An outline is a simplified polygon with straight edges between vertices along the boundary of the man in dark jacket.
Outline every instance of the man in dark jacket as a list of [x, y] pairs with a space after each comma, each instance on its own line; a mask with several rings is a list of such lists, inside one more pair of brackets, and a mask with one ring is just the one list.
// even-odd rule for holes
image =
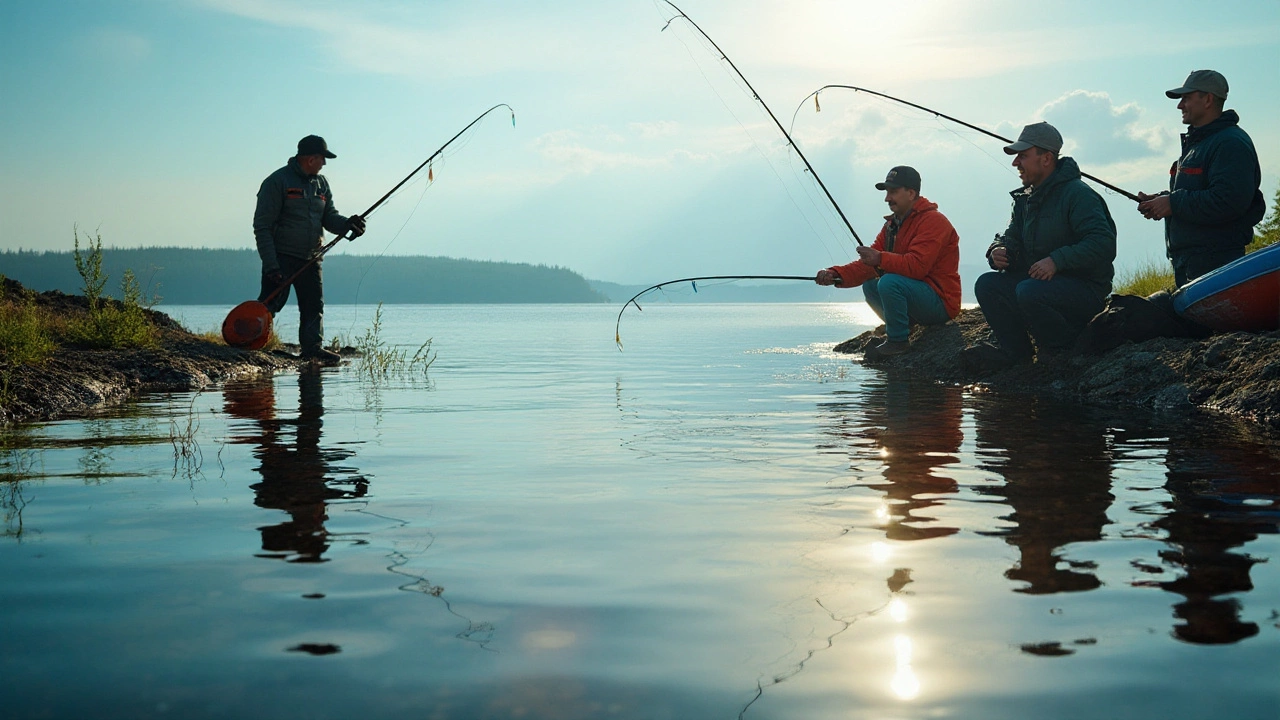
[[1258, 155], [1248, 134], [1238, 126], [1240, 116], [1233, 110], [1224, 110], [1228, 89], [1227, 81], [1221, 74], [1211, 70], [1197, 70], [1190, 74], [1183, 86], [1167, 91], [1167, 97], [1179, 100], [1177, 107], [1189, 129], [1182, 137], [1180, 158], [1171, 167], [1170, 190], [1153, 196], [1140, 192], [1138, 210], [1148, 219], [1165, 221], [1166, 252], [1172, 263], [1177, 287], [1243, 256], [1245, 247], [1252, 239], [1254, 226], [1264, 218], [1265, 208]]
[[1005, 147], [1020, 175], [1024, 187], [1011, 192], [1014, 202], [1010, 226], [988, 249], [987, 259], [994, 272], [982, 274], [975, 284], [975, 294], [998, 343], [965, 349], [964, 362], [979, 371], [991, 371], [1013, 364], [1030, 362], [1037, 353], [1042, 359], [1067, 351], [1091, 318], [1102, 310], [1111, 285], [1116, 247], [1116, 227], [1101, 196], [1082, 181], [1078, 165], [1071, 157], [1058, 157], [1063, 142], [1059, 131], [1044, 122], [1025, 126], [1017, 142]]
[[[358, 215], [344, 217], [336, 210], [327, 180], [319, 173], [329, 159], [337, 157], [328, 150], [325, 139], [310, 134], [299, 141], [297, 155], [263, 181], [258, 193], [253, 225], [257, 247], [262, 263], [262, 277], [259, 301], [263, 301], [302, 268], [291, 284], [296, 291], [300, 316], [299, 341], [303, 357], [336, 364], [340, 356], [323, 348], [323, 295], [320, 259], [302, 269], [323, 244], [323, 230], [339, 235], [350, 233], [351, 239], [359, 237], [365, 230], [364, 219]], [[289, 297], [289, 288], [285, 287], [267, 306], [274, 316], [282, 309]]]

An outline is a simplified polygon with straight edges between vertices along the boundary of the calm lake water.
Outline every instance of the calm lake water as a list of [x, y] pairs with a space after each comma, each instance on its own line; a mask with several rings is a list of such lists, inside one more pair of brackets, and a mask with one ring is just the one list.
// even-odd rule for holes
[[[650, 303], [622, 319], [623, 353], [612, 343], [617, 306], [400, 306], [384, 308], [382, 336], [413, 349], [430, 336], [439, 355], [428, 376], [374, 381], [352, 366], [231, 383], [217, 390], [150, 397], [101, 417], [12, 428], [0, 444], [4, 531], [0, 550], [0, 715], [6, 718], [1208, 718], [1280, 718], [1280, 561], [1280, 449], [1225, 422], [1172, 420], [894, 381], [830, 352], [831, 345], [868, 327], [864, 305], [710, 305]], [[328, 334], [362, 335], [374, 308], [330, 307]], [[216, 327], [227, 308], [169, 308], [197, 331]], [[296, 309], [288, 307], [285, 335], [296, 333]]]

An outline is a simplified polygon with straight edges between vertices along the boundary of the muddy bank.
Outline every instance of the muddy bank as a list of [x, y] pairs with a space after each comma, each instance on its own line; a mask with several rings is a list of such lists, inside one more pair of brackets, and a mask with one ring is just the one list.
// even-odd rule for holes
[[[288, 352], [254, 352], [237, 350], [196, 336], [162, 313], [147, 310], [148, 316], [158, 332], [158, 343], [154, 348], [119, 350], [97, 350], [62, 347], [39, 365], [9, 367], [0, 363], [7, 385], [0, 396], [0, 424], [81, 416], [121, 403], [144, 391], [184, 391], [204, 388], [236, 377], [297, 367], [302, 361]], [[30, 295], [37, 306], [63, 316], [86, 313], [89, 306], [84, 298], [55, 291]], [[5, 279], [6, 296], [13, 297], [22, 291], [20, 284]]]
[[[1073, 355], [984, 375], [966, 373], [958, 355], [965, 346], [994, 339], [979, 309], [964, 309], [956, 319], [943, 326], [913, 329], [911, 351], [875, 366], [894, 376], [924, 378], [1006, 393], [1040, 395], [1097, 405], [1140, 407], [1165, 412], [1213, 411], [1250, 421], [1280, 431], [1280, 332], [1220, 334], [1203, 340], [1164, 338], [1122, 345], [1101, 355]], [[835, 347], [838, 352], [859, 353], [882, 328], [855, 337]]]

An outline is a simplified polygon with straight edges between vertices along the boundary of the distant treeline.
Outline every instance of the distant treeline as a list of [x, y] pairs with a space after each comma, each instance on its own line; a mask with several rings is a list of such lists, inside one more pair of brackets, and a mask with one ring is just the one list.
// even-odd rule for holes
[[[605, 303], [609, 299], [592, 288], [583, 276], [561, 267], [422, 256], [389, 256], [331, 255], [322, 260], [326, 302], [335, 303], [441, 304], [452, 303]], [[109, 277], [107, 292], [120, 298], [120, 280], [126, 268], [133, 270], [147, 299], [157, 295], [165, 305], [202, 304], [235, 304], [258, 296], [261, 264], [255, 250], [168, 248], [103, 249], [103, 270]], [[69, 294], [80, 294], [83, 286], [71, 252], [0, 251], [0, 274], [36, 291], [59, 290]]]

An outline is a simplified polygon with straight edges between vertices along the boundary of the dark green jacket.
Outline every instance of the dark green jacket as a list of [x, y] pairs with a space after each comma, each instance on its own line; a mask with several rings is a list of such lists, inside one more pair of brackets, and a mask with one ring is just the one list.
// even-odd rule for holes
[[1206, 251], [1239, 250], [1252, 240], [1254, 227], [1265, 215], [1265, 200], [1260, 190], [1261, 174], [1258, 156], [1250, 137], [1238, 126], [1239, 118], [1235, 110], [1227, 110], [1217, 120], [1182, 135], [1182, 157], [1171, 167], [1170, 190], [1171, 215], [1165, 222], [1166, 245], [1169, 257]]
[[1075, 277], [1088, 282], [1103, 297], [1110, 293], [1116, 247], [1116, 226], [1102, 197], [1083, 182], [1077, 163], [1071, 157], [1061, 157], [1053, 174], [1035, 189], [1021, 188], [1010, 193], [1013, 198], [1011, 222], [1002, 237], [998, 237], [988, 250], [987, 257], [997, 247], [1005, 247], [1010, 257], [1009, 269], [1014, 272], [1025, 272], [1035, 263], [1047, 257], [1053, 258], [1058, 275]]
[[290, 158], [287, 164], [267, 177], [260, 186], [253, 222], [254, 234], [264, 273], [279, 270], [277, 254], [306, 259], [322, 245], [323, 229], [338, 235], [349, 231], [349, 219], [336, 211], [328, 183], [323, 175], [308, 176], [303, 173], [295, 158]]

